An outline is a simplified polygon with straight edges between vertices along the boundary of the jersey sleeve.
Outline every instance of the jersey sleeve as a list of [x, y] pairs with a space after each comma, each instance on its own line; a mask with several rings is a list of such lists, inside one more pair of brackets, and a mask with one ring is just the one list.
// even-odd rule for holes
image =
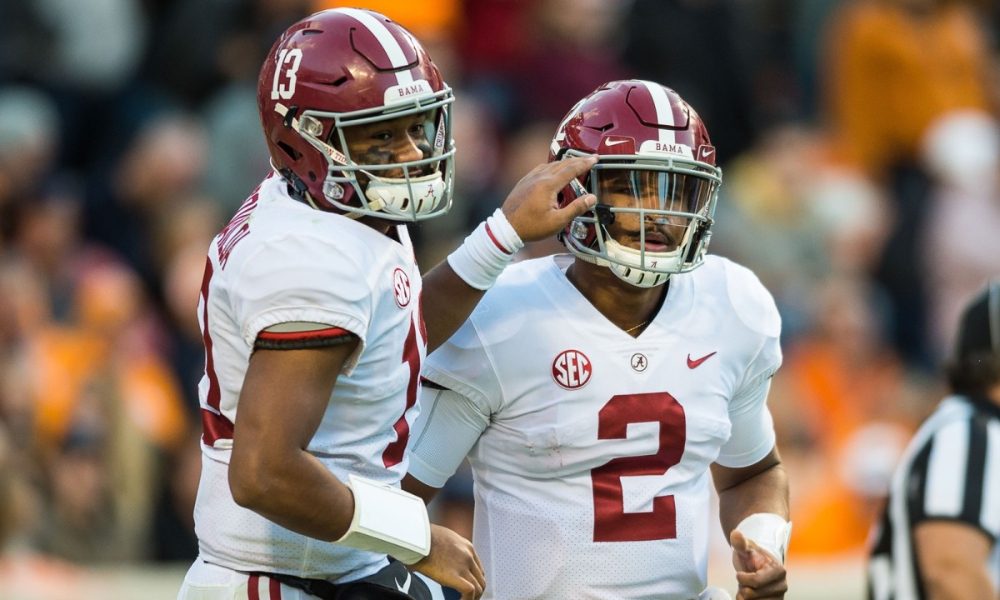
[[716, 462], [724, 467], [740, 468], [752, 465], [764, 458], [775, 446], [775, 435], [772, 417], [766, 403], [771, 381], [770, 377], [759, 377], [753, 385], [745, 387], [731, 402], [729, 412], [731, 427], [731, 434], [729, 439], [722, 447]]
[[425, 484], [440, 489], [454, 473], [490, 422], [490, 415], [484, 412], [481, 406], [455, 391], [423, 386], [421, 399], [422, 407], [414, 426], [414, 441], [410, 456], [409, 473]]
[[724, 467], [737, 468], [749, 466], [764, 458], [775, 446], [775, 435], [772, 417], [767, 406], [767, 397], [770, 389], [771, 379], [782, 363], [780, 340], [781, 318], [771, 295], [751, 271], [730, 263], [728, 267], [731, 300], [738, 316], [751, 334], [758, 340], [756, 352], [748, 364], [731, 398], [728, 411], [731, 424], [731, 437], [721, 449], [717, 462]]
[[[267, 242], [246, 258], [234, 276], [230, 292], [232, 306], [245, 342], [252, 347], [263, 330], [268, 330], [271, 337], [286, 337], [298, 335], [316, 339], [317, 332], [326, 332], [332, 337], [342, 336], [346, 330], [362, 340], [349, 362], [351, 366], [364, 347], [365, 336], [371, 317], [373, 302], [366, 271], [347, 254], [324, 246], [327, 242], [308, 236], [285, 236]], [[274, 326], [285, 323], [307, 323], [316, 325], [309, 334], [283, 332]]]
[[428, 356], [422, 374], [426, 379], [443, 387], [457, 392], [479, 406], [484, 413], [488, 415], [498, 411], [502, 400], [502, 388], [493, 361], [486, 344], [482, 340], [474, 323], [475, 312], [445, 343]]

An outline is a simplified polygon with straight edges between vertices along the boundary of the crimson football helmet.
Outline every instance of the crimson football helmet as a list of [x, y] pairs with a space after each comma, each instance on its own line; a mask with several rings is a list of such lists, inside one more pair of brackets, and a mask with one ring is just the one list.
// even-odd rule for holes
[[[561, 207], [589, 191], [599, 200], [594, 209], [573, 220], [559, 236], [570, 252], [583, 260], [610, 268], [621, 279], [640, 288], [664, 284], [671, 274], [689, 271], [701, 265], [707, 248], [722, 174], [716, 163], [716, 153], [704, 124], [693, 108], [671, 89], [649, 81], [629, 80], [606, 83], [576, 104], [563, 119], [551, 143], [549, 161], [560, 160], [569, 156], [598, 155], [598, 163], [559, 193]], [[615, 239], [609, 229], [617, 221], [614, 230], [620, 239]]]
[[[372, 216], [401, 221], [416, 221], [443, 214], [451, 207], [455, 150], [451, 132], [450, 107], [454, 95], [421, 45], [407, 30], [382, 15], [367, 10], [340, 8], [319, 12], [289, 27], [272, 47], [263, 64], [258, 83], [258, 107], [273, 168], [283, 176], [303, 199], [315, 208], [338, 211], [353, 217]], [[422, 158], [399, 163], [353, 157], [345, 133], [353, 127], [366, 127], [402, 118], [407, 120], [407, 135], [418, 137]]]

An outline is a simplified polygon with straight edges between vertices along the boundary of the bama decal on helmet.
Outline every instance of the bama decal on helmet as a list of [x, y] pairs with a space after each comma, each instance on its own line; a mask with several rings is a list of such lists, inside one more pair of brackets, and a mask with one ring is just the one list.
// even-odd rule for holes
[[674, 143], [667, 143], [657, 140], [647, 140], [642, 143], [639, 150], [639, 154], [669, 154], [681, 156], [690, 160], [694, 160], [694, 156], [691, 147], [684, 144]]
[[384, 91], [384, 104], [389, 105], [416, 97], [433, 94], [433, 91], [429, 83], [424, 78], [411, 83], [389, 87]]
[[592, 374], [592, 364], [590, 360], [583, 352], [573, 349], [569, 349], [558, 354], [553, 361], [551, 370], [554, 381], [560, 386], [568, 390], [573, 390], [581, 388], [589, 382]]

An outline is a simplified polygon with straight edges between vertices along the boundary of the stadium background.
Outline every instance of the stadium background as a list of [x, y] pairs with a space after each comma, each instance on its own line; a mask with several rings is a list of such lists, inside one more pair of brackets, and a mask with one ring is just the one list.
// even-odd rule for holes
[[[902, 444], [943, 392], [938, 370], [951, 341], [959, 307], [988, 277], [1000, 274], [1000, 139], [996, 119], [1000, 105], [1000, 7], [989, 0], [358, 0], [395, 18], [422, 39], [456, 91], [457, 203], [449, 216], [413, 228], [424, 269], [446, 255], [532, 165], [543, 160], [559, 116], [602, 81], [637, 76], [673, 86], [702, 113], [726, 174], [711, 250], [753, 267], [775, 296], [784, 320], [785, 365], [776, 378], [771, 403], [792, 488], [791, 599], [861, 598], [866, 536]], [[196, 554], [190, 512], [197, 484], [199, 420], [196, 384], [204, 365], [195, 309], [207, 242], [268, 169], [254, 98], [259, 63], [278, 31], [313, 10], [340, 4], [322, 0], [13, 0], [0, 3], [0, 535], [0, 598], [14, 600], [173, 598], [187, 564]], [[470, 501], [467, 474], [454, 480], [434, 507], [437, 519], [467, 531]], [[722, 534], [713, 545], [712, 580], [733, 590]], [[526, 254], [556, 252], [556, 243], [541, 243]]]

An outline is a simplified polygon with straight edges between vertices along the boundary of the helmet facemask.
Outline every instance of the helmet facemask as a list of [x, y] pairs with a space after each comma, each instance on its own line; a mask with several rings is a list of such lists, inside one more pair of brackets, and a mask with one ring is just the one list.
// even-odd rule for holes
[[[322, 186], [324, 201], [353, 217], [371, 216], [398, 221], [418, 221], [442, 215], [450, 209], [453, 193], [455, 147], [452, 138], [450, 108], [454, 98], [449, 87], [439, 92], [426, 94], [393, 105], [342, 113], [306, 110], [290, 119], [294, 130], [324, 156], [328, 170]], [[400, 162], [374, 162], [368, 157], [351, 152], [349, 141], [352, 132], [363, 126], [398, 120], [409, 120], [408, 126], [420, 129], [422, 158]]]
[[[575, 180], [570, 186], [578, 197], [588, 191], [597, 195], [598, 203], [593, 210], [575, 219], [563, 237], [565, 244], [573, 254], [589, 262], [608, 267], [619, 278], [634, 286], [646, 288], [661, 285], [673, 274], [687, 272], [701, 265], [708, 243], [722, 174], [718, 167], [677, 156], [657, 157], [634, 155], [616, 155], [611, 157], [601, 156], [589, 174], [586, 187]], [[578, 151], [568, 150], [566, 156], [583, 155]]]

